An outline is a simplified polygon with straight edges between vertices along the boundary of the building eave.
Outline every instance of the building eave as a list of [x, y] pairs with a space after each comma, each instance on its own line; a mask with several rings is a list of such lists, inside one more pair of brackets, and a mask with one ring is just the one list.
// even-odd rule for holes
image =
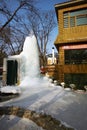
[[54, 5], [55, 7], [56, 14], [57, 16], [57, 20], [58, 18], [58, 10], [65, 8], [66, 8], [77, 5], [77, 4], [80, 5], [86, 3], [87, 3], [87, 0], [72, 0], [65, 2], [56, 4]]
[[57, 38], [56, 41], [55, 40], [54, 44], [59, 46], [60, 45], [65, 44], [69, 44], [74, 43], [72, 44], [76, 43], [78, 43], [76, 44], [82, 43], [82, 42], [87, 44], [87, 38], [83, 39], [68, 39], [65, 41], [59, 41]]

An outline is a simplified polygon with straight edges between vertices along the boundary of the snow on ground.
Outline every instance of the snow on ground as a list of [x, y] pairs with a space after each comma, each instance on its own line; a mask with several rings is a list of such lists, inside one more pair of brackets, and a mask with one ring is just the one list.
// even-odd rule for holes
[[72, 90], [68, 89], [63, 89], [62, 87], [58, 86], [51, 86], [53, 85], [47, 86], [47, 85], [43, 83], [44, 84], [40, 84], [32, 85], [32, 84], [27, 87], [24, 88], [20, 87], [21, 89], [21, 93], [19, 97], [12, 99], [11, 100], [0, 103], [0, 106], [18, 106], [23, 108], [23, 107], [27, 109], [34, 110], [37, 112], [50, 114], [51, 115], [57, 119], [62, 121], [63, 123], [75, 128], [77, 130], [86, 130], [87, 128], [87, 103], [86, 98], [87, 100], [87, 95], [85, 92], [84, 94], [73, 92]]
[[42, 128], [38, 126], [32, 121], [28, 119], [24, 118], [20, 118], [16, 116], [10, 115], [4, 115], [0, 117], [0, 130], [44, 130]]
[[4, 86], [6, 87], [1, 87], [0, 90], [2, 93], [7, 93], [20, 94], [21, 92], [20, 88], [17, 86], [18, 87], [14, 86]]

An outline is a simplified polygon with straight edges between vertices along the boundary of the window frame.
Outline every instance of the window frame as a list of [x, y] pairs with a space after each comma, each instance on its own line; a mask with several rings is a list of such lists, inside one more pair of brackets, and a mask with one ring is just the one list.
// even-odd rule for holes
[[[80, 11], [81, 12], [82, 11], [83, 12], [85, 10], [87, 11], [87, 9], [84, 9], [84, 10], [82, 9], [83, 10], [69, 11], [69, 12], [65, 12], [63, 13], [63, 26], [64, 28], [76, 27], [76, 26], [83, 26], [83, 25], [87, 25], [87, 23], [86, 23], [83, 21], [83, 23], [78, 24], [77, 21], [80, 16], [81, 18], [86, 18], [87, 21], [87, 13], [81, 14], [82, 13], [78, 14], [77, 12], [79, 12]], [[70, 21], [72, 17], [74, 19], [74, 21], [75, 22], [74, 25], [73, 24], [71, 24], [71, 21]], [[74, 15], [74, 14], [73, 15], [70, 15], [71, 13], [77, 13], [77, 15]], [[65, 19], [67, 19], [65, 20]], [[68, 20], [66, 21], [66, 20]], [[81, 22], [79, 21], [79, 22]], [[73, 22], [72, 23], [73, 23]]]

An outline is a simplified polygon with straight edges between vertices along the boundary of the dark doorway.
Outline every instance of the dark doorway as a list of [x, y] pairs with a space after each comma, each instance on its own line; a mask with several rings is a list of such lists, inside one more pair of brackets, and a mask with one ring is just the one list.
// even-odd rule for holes
[[17, 74], [18, 66], [18, 62], [15, 60], [8, 60], [7, 63], [7, 85], [15, 85], [17, 82]]

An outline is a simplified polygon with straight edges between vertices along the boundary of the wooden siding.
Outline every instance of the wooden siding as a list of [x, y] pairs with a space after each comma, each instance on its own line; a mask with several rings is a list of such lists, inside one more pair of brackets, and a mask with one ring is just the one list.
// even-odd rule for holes
[[75, 73], [73, 74], [80, 74], [78, 73], [82, 74], [80, 73], [85, 74], [87, 74], [87, 64], [80, 64], [78, 65], [57, 65], [58, 72], [58, 76], [57, 80], [59, 77], [59, 81], [63, 82], [64, 80], [64, 74], [70, 73], [71, 74]]
[[71, 65], [61, 65], [57, 64], [59, 65], [52, 65], [46, 66], [46, 68], [47, 72], [50, 77], [53, 77], [61, 82], [64, 82], [64, 74], [68, 74], [66, 73], [70, 74], [68, 73], [72, 74], [74, 73], [75, 74], [82, 74], [80, 73], [85, 74], [87, 74], [87, 64]]
[[80, 64], [78, 65], [66, 65], [62, 66], [64, 67], [64, 73], [87, 73], [87, 64]]
[[[64, 82], [64, 74], [87, 74], [87, 64], [70, 64], [68, 65], [64, 64], [65, 62], [64, 50], [68, 48], [69, 49], [70, 49], [69, 47], [71, 44], [71, 49], [77, 47], [81, 45], [82, 46], [76, 49], [81, 49], [81, 48], [84, 43], [84, 47], [87, 43], [87, 25], [78, 26], [72, 27], [64, 28], [63, 17], [63, 13], [69, 11], [67, 12], [71, 11], [75, 11], [74, 10], [87, 8], [87, 2], [84, 3], [86, 4], [81, 3], [80, 2], [78, 6], [78, 0], [77, 4], [76, 4], [72, 6], [73, 5], [65, 6], [67, 7], [60, 5], [63, 7], [57, 8], [56, 7], [58, 6], [55, 6], [56, 9], [58, 21], [58, 31], [59, 33], [55, 41], [55, 43], [54, 43], [59, 53], [59, 56], [58, 65], [56, 65], [54, 70], [52, 71], [57, 70], [56, 73], [57, 73], [56, 75], [56, 79], [60, 81], [60, 82]], [[67, 3], [69, 4], [68, 1]], [[63, 5], [65, 4], [64, 2]]]
[[57, 14], [58, 16], [59, 21], [58, 19], [58, 21], [59, 33], [56, 39], [55, 44], [55, 45], [58, 44], [67, 43], [83, 41], [87, 41], [87, 25], [81, 26], [77, 26], [68, 28], [64, 28], [63, 25], [63, 12], [67, 11], [71, 11], [72, 9], [72, 11], [78, 9], [82, 9], [80, 8], [84, 9], [82, 8], [87, 8], [87, 4], [82, 4], [82, 5], [71, 7], [63, 9], [58, 10]]
[[63, 66], [64, 62], [64, 49], [61, 48], [63, 47], [59, 47], [59, 64], [61, 65], [62, 64]]

